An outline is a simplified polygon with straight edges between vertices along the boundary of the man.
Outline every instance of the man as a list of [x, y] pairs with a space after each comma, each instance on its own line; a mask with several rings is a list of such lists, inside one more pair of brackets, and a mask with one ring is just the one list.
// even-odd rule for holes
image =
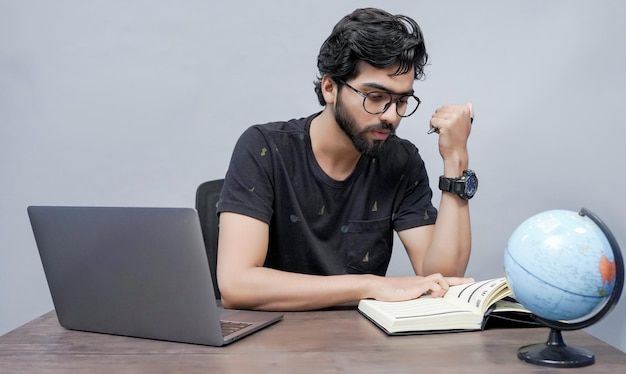
[[[473, 116], [472, 105], [444, 105], [431, 116], [430, 127], [439, 135], [439, 148], [443, 161], [443, 188], [454, 192], [442, 192], [439, 212], [431, 204], [432, 193], [424, 165], [416, 146], [394, 135], [401, 119], [414, 113], [420, 102], [413, 90], [414, 80], [421, 78], [428, 58], [419, 26], [409, 17], [392, 15], [382, 10], [369, 8], [357, 10], [340, 21], [322, 46], [318, 58], [319, 77], [314, 87], [324, 111], [301, 119], [253, 126], [243, 133], [235, 148], [218, 205], [220, 217], [217, 273], [224, 307], [272, 310], [307, 310], [354, 302], [364, 298], [398, 301], [416, 298], [426, 293], [441, 297], [450, 285], [472, 281], [463, 277], [470, 255], [470, 219], [467, 199], [474, 194], [475, 178], [468, 169], [467, 141]], [[393, 241], [392, 230], [397, 230], [417, 276], [386, 277]], [[466, 183], [468, 190], [459, 190]]]

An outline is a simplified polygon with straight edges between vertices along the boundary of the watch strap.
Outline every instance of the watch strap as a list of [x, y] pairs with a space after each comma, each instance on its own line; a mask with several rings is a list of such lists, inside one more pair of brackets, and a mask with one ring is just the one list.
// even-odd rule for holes
[[[439, 188], [441, 191], [453, 193], [454, 194], [465, 200], [471, 199], [474, 196], [477, 184], [476, 176], [474, 171], [470, 170], [465, 170], [460, 177], [451, 178], [442, 176], [440, 176], [439, 181]], [[473, 186], [468, 190], [467, 190], [469, 186]], [[469, 182], [472, 185], [468, 185]]]

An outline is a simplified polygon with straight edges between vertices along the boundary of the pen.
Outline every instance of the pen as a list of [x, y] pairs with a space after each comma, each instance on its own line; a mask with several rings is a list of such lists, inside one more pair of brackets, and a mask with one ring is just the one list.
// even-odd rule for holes
[[[439, 129], [440, 128], [432, 126], [427, 132], [427, 134], [431, 134], [436, 132], [437, 134], [439, 131]], [[470, 117], [470, 124], [473, 124], [473, 117]]]

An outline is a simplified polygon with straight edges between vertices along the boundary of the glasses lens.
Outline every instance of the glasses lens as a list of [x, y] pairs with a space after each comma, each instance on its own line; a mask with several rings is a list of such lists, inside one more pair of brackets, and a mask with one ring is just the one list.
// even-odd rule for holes
[[397, 101], [396, 108], [398, 115], [405, 117], [407, 117], [411, 115], [415, 112], [418, 107], [420, 103], [416, 97], [412, 96], [403, 96]]
[[[366, 111], [372, 114], [379, 114], [385, 111], [391, 105], [393, 97], [389, 93], [383, 92], [370, 92], [366, 97], [364, 103], [364, 107]], [[409, 116], [414, 113], [419, 105], [419, 101], [413, 96], [400, 96], [395, 99], [397, 113], [401, 116]]]

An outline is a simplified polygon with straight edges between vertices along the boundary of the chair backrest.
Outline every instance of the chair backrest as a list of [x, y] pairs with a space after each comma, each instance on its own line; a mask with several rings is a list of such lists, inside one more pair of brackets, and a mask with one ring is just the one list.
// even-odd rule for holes
[[216, 204], [217, 204], [224, 181], [224, 179], [218, 179], [205, 182], [199, 185], [196, 191], [196, 209], [198, 212], [203, 236], [214, 287], [216, 298], [220, 300], [221, 296], [218, 286], [216, 274], [217, 258], [218, 228], [218, 220]]

